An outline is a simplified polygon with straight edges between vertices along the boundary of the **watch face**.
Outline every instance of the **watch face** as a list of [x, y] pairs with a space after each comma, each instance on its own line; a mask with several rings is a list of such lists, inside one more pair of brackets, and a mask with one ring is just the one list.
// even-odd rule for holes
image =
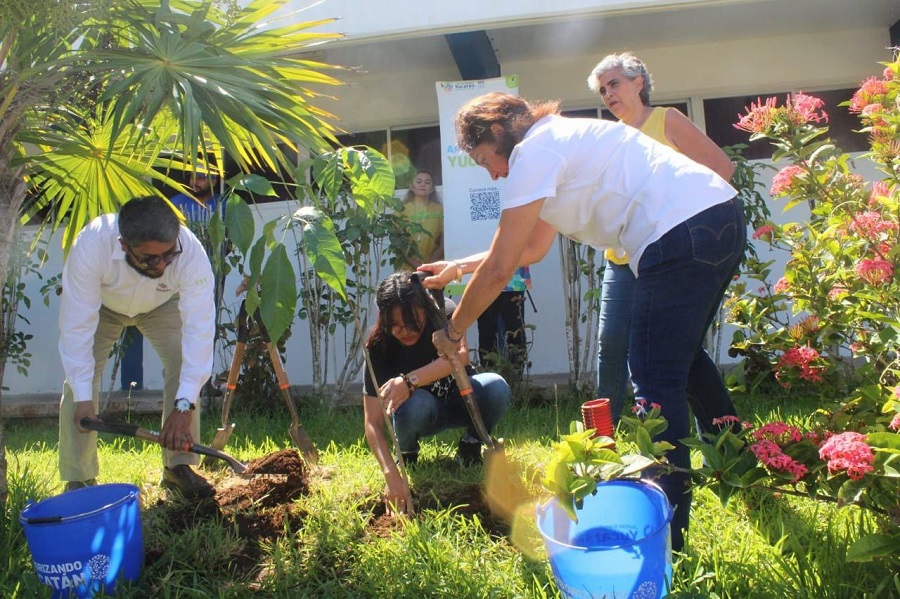
[[182, 413], [186, 412], [191, 411], [192, 407], [191, 403], [185, 398], [181, 398], [176, 400], [175, 405], [175, 409]]
[[410, 382], [413, 386], [417, 386], [418, 384], [418, 377], [415, 375], [408, 375], [408, 378]]

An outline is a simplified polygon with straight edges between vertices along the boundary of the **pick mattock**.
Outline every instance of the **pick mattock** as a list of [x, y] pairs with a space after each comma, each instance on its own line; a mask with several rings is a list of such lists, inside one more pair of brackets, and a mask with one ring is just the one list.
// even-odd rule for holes
[[[227, 377], [225, 394], [223, 398], [221, 428], [218, 428], [210, 447], [220, 451], [224, 449], [235, 427], [235, 423], [229, 423], [229, 414], [237, 386], [237, 382], [242, 364], [249, 336], [249, 324], [245, 306], [242, 300], [237, 319], [237, 339], [230, 369]], [[212, 461], [209, 457], [204, 457], [203, 466], [210, 466]]]
[[[502, 454], [502, 445], [490, 435], [484, 422], [466, 370], [456, 353], [444, 357], [450, 362], [453, 374], [476, 433], [488, 452], [498, 452]], [[426, 308], [426, 314], [435, 330], [442, 330], [446, 325], [447, 319], [443, 309], [443, 293], [437, 290], [433, 293], [428, 293], [421, 283], [419, 273], [415, 273], [410, 277], [413, 285], [423, 297]]]
[[[405, 503], [407, 515], [413, 515], [415, 510], [410, 488], [408, 476], [405, 464], [397, 435], [393, 425], [392, 415], [387, 405], [383, 405], [382, 414], [385, 426], [391, 439], [392, 443], [395, 461], [400, 475], [406, 488], [406, 494]], [[369, 376], [377, 394], [378, 382], [370, 357], [369, 353], [364, 343], [362, 349], [365, 359], [366, 367], [366, 375]], [[363, 331], [358, 316], [354, 311], [354, 318], [357, 329], [362, 337]], [[383, 403], [385, 398], [378, 397]]]
[[[467, 371], [455, 352], [445, 358], [450, 362], [455, 380], [478, 437], [485, 446], [484, 462], [486, 479], [484, 491], [490, 510], [511, 523], [523, 506], [531, 500], [530, 495], [519, 477], [519, 472], [511, 466], [506, 457], [502, 439], [494, 439], [490, 434], [484, 422]], [[412, 278], [413, 285], [418, 288], [425, 297], [426, 314], [436, 331], [446, 327], [447, 318], [444, 309], [444, 297], [441, 291], [432, 289], [430, 295], [422, 285], [420, 277], [427, 276], [431, 273], [415, 273]]]

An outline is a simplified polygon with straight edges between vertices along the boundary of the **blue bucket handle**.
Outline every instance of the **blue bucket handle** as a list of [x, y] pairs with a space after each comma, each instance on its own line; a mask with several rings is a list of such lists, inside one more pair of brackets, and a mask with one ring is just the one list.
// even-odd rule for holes
[[[120, 504], [133, 498], [134, 493], [130, 492], [129, 494], [103, 506], [90, 511], [69, 516], [49, 516], [30, 518], [24, 518], [24, 522], [30, 525], [35, 524], [43, 524], [60, 523], [79, 518], [89, 517], [106, 511]], [[34, 503], [29, 501], [26, 508]]]

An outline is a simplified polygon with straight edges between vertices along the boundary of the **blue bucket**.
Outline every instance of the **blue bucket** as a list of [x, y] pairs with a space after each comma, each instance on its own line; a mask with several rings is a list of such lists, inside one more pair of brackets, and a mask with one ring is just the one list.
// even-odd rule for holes
[[585, 498], [582, 507], [576, 510], [578, 522], [572, 521], [555, 498], [545, 505], [537, 507], [537, 525], [543, 537], [556, 583], [563, 596], [572, 598], [653, 599], [665, 596], [671, 584], [672, 568], [670, 525], [673, 511], [664, 493], [658, 487], [642, 482], [618, 480], [599, 484], [595, 493]]
[[119, 579], [134, 581], [140, 576], [144, 559], [144, 553], [137, 487], [129, 484], [105, 484], [70, 491], [26, 506], [19, 517], [32, 555], [34, 567], [40, 581], [53, 589], [52, 598], [89, 598], [99, 591], [110, 595]]

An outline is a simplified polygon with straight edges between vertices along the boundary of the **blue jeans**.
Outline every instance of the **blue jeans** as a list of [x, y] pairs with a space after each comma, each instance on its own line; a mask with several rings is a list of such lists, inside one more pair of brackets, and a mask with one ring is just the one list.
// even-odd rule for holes
[[[736, 411], [718, 370], [702, 346], [703, 338], [740, 263], [747, 237], [740, 200], [734, 199], [712, 207], [676, 226], [645, 250], [640, 259], [634, 295], [633, 321], [629, 342], [629, 365], [636, 398], [659, 404], [669, 427], [656, 439], [671, 442], [675, 447], [667, 456], [673, 465], [686, 469], [690, 467], [690, 451], [679, 440], [690, 436], [690, 408], [703, 428], [711, 425], [711, 419], [725, 415], [736, 415]], [[659, 483], [676, 509], [672, 524], [673, 548], [680, 549], [683, 543], [683, 531], [687, 529], [691, 497], [689, 476], [683, 472], [661, 477]], [[693, 398], [688, 398], [689, 380]]]
[[604, 271], [601, 292], [598, 335], [597, 398], [610, 398], [610, 407], [614, 425], [618, 422], [626, 401], [629, 380], [628, 359], [628, 340], [631, 328], [633, 299], [636, 278], [627, 264], [623, 265], [607, 262]]
[[[446, 400], [439, 399], [426, 390], [419, 388], [412, 395], [393, 415], [393, 424], [399, 443], [401, 452], [407, 453], [419, 451], [419, 439], [424, 436], [429, 436], [448, 429], [466, 427], [469, 435], [474, 438], [478, 437], [462, 398], [457, 390], [450, 394]], [[509, 406], [511, 398], [509, 386], [501, 376], [493, 373], [482, 373], [470, 377], [472, 388], [486, 428], [491, 431]]]

